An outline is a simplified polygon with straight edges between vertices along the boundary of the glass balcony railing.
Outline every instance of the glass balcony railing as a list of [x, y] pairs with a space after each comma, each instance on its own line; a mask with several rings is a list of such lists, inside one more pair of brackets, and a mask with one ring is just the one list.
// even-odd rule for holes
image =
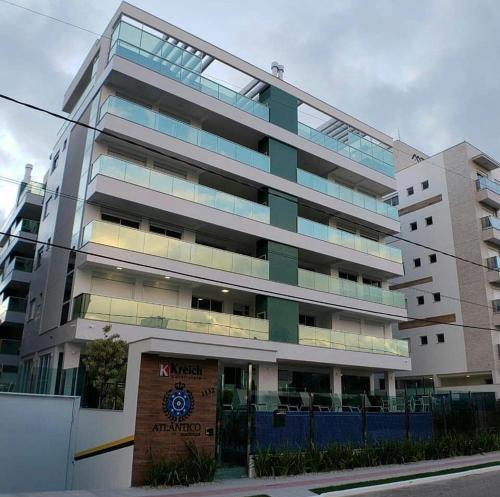
[[179, 82], [196, 90], [264, 120], [269, 122], [269, 108], [265, 105], [251, 99], [217, 83], [210, 79], [206, 78], [195, 72], [160, 56], [145, 50], [122, 40], [118, 39], [110, 50], [109, 59], [115, 55], [122, 57], [146, 68], [156, 72], [168, 78]]
[[476, 187], [477, 191], [479, 191], [485, 189], [489, 190], [500, 195], [500, 183], [491, 180], [485, 177], [481, 177], [476, 180]]
[[25, 312], [27, 307], [27, 301], [25, 298], [13, 297], [8, 297], [0, 303], [0, 315], [2, 315], [8, 311], [17, 312]]
[[390, 177], [394, 177], [395, 173], [394, 168], [394, 164], [392, 151], [382, 147], [353, 133], [348, 133], [348, 142], [344, 143], [329, 136], [304, 124], [299, 122], [298, 125], [298, 135], [310, 141], [318, 144], [328, 149], [336, 152], [354, 161], [370, 168]]
[[0, 339], [0, 354], [13, 355], [18, 355], [21, 344], [21, 341], [17, 340], [7, 339]]
[[398, 209], [374, 198], [323, 178], [298, 168], [297, 173], [297, 183], [303, 186], [310, 188], [314, 190], [363, 208], [375, 213], [397, 220], [398, 218]]
[[404, 340], [389, 339], [343, 332], [335, 330], [299, 325], [299, 344], [349, 351], [354, 351], [408, 357], [409, 353], [408, 341]]
[[92, 169], [92, 179], [99, 174], [125, 181], [166, 194], [181, 198], [230, 213], [269, 224], [270, 220], [270, 214], [269, 207], [194, 183], [126, 161], [113, 157], [101, 155], [94, 163]]
[[500, 228], [500, 219], [498, 219], [492, 216], [487, 216], [482, 218], [481, 217], [481, 222], [483, 230], [484, 229], [493, 228], [499, 230]]
[[14, 271], [19, 271], [31, 273], [33, 269], [33, 259], [27, 258], [26, 257], [16, 256], [9, 263], [5, 265], [4, 270], [1, 276], [1, 282], [5, 279]]
[[497, 299], [492, 301], [493, 311], [495, 313], [500, 313], [500, 299]]
[[323, 224], [299, 217], [298, 220], [297, 232], [301, 234], [325, 241], [348, 248], [356, 250], [398, 263], [402, 263], [402, 257], [401, 250], [360, 236], [349, 233], [345, 231], [333, 228]]
[[186, 242], [178, 239], [130, 228], [112, 223], [100, 221], [93, 221], [84, 228], [83, 244], [91, 242], [138, 252], [188, 263], [264, 279], [269, 279], [269, 268], [268, 261], [206, 246], [199, 244]]
[[298, 278], [298, 286], [352, 298], [396, 307], [401, 308], [405, 308], [405, 299], [404, 294], [354, 282], [320, 273], [299, 269]]
[[27, 193], [31, 193], [37, 195], [44, 196], [45, 192], [45, 184], [39, 182], [31, 181], [29, 183], [23, 182], [21, 185], [18, 196], [17, 205], [21, 203]]
[[39, 226], [39, 221], [32, 220], [28, 219], [21, 219], [15, 226], [12, 230], [11, 234], [17, 235], [21, 233], [25, 233], [38, 234]]
[[241, 338], [268, 340], [269, 334], [268, 320], [207, 311], [129, 300], [86, 294], [82, 294], [74, 299], [73, 310], [73, 319], [80, 318], [148, 327], [192, 332]]
[[500, 271], [500, 257], [498, 256], [494, 256], [489, 258], [485, 261], [487, 262], [487, 267], [491, 270], [493, 270]]
[[108, 113], [122, 118], [172, 137], [197, 146], [267, 172], [270, 172], [270, 157], [210, 133], [194, 127], [165, 115], [151, 110], [145, 107], [115, 96], [109, 96], [102, 105], [100, 111], [100, 119]]

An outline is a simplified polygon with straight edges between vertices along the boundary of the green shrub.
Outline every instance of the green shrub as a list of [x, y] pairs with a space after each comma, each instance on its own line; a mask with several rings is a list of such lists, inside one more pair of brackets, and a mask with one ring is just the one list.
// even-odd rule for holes
[[175, 460], [166, 460], [164, 456], [157, 456], [150, 452], [150, 464], [146, 484], [156, 487], [159, 486], [169, 486], [182, 485], [186, 486], [196, 483], [213, 481], [215, 476], [216, 464], [215, 458], [202, 452], [193, 443], [185, 443], [189, 453]]
[[481, 432], [474, 434], [450, 434], [430, 440], [418, 440], [386, 441], [375, 443], [364, 448], [358, 448], [349, 444], [332, 444], [322, 450], [313, 446], [304, 451], [291, 450], [286, 447], [278, 450], [269, 447], [258, 450], [255, 456], [255, 468], [257, 477], [293, 475], [308, 472], [331, 471], [394, 464], [401, 464], [426, 460], [468, 455], [492, 451], [500, 450], [500, 434], [496, 432]]

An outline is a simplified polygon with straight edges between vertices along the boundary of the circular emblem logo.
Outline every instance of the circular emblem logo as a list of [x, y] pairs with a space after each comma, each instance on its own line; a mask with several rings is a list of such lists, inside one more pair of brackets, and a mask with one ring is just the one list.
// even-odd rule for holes
[[175, 384], [175, 389], [169, 390], [165, 395], [163, 401], [163, 410], [170, 419], [174, 421], [182, 421], [191, 415], [194, 405], [194, 399], [190, 391], [184, 389], [185, 385], [181, 383]]

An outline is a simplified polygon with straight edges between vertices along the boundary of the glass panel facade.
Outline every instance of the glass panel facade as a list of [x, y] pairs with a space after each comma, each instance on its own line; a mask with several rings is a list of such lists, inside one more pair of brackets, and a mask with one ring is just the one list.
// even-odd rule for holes
[[166, 174], [158, 172], [118, 158], [102, 155], [93, 163], [91, 179], [100, 174], [125, 181], [154, 190], [231, 213], [268, 224], [270, 220], [269, 207], [194, 183]]
[[335, 330], [299, 325], [299, 344], [336, 349], [400, 356], [405, 357], [409, 357], [409, 349], [407, 340], [389, 339], [385, 338], [348, 333]]
[[299, 217], [297, 221], [297, 232], [301, 234], [356, 250], [372, 255], [393, 261], [393, 262], [402, 263], [402, 257], [401, 250], [384, 244], [379, 242], [374, 241], [337, 229], [303, 218]]
[[383, 202], [377, 200], [369, 196], [323, 178], [303, 170], [297, 169], [297, 183], [325, 194], [382, 215], [394, 219], [398, 220], [398, 209]]
[[112, 37], [112, 46], [109, 55], [109, 59], [117, 55], [181, 83], [262, 119], [269, 121], [269, 110], [267, 106], [238, 93], [211, 80], [200, 75], [202, 59], [196, 55], [172, 44], [168, 41], [157, 37], [125, 22], [121, 21], [116, 27]]
[[270, 170], [270, 157], [215, 135], [191, 126], [127, 100], [114, 96], [109, 96], [100, 108], [100, 119], [107, 113], [120, 117], [140, 125], [150, 128], [177, 139], [196, 145], [245, 164], [269, 172]]
[[178, 239], [147, 232], [112, 223], [100, 221], [93, 221], [84, 228], [84, 243], [92, 242], [158, 256], [236, 273], [265, 279], [269, 279], [269, 261], [193, 243], [189, 243]]
[[80, 318], [150, 327], [176, 330], [251, 339], [268, 340], [269, 336], [269, 325], [267, 320], [250, 317], [232, 315], [209, 311], [177, 307], [151, 303], [86, 294], [82, 294], [74, 299], [73, 310], [73, 319]]
[[382, 147], [353, 133], [348, 133], [348, 139], [347, 143], [341, 142], [317, 130], [299, 122], [298, 125], [298, 135], [310, 141], [318, 144], [330, 150], [334, 151], [359, 163], [390, 177], [394, 177], [395, 174], [393, 156], [392, 151]]

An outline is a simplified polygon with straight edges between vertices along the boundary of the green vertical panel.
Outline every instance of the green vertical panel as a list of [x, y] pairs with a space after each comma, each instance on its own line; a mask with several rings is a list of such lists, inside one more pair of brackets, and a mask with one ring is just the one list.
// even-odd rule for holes
[[266, 240], [262, 240], [258, 242], [257, 249], [258, 256], [265, 255], [269, 263], [269, 280], [294, 285], [298, 285], [298, 250], [297, 248]]
[[291, 231], [296, 232], [297, 228], [298, 204], [296, 198], [278, 191], [268, 188], [268, 205], [270, 209], [270, 225], [278, 227]]
[[270, 156], [270, 173], [295, 182], [297, 181], [297, 173], [298, 157], [296, 148], [274, 139], [266, 137], [259, 144], [259, 151]]
[[299, 306], [298, 302], [272, 297], [258, 295], [256, 303], [257, 312], [266, 310], [267, 319], [269, 320], [269, 339], [272, 341], [298, 344], [298, 326]]
[[267, 104], [269, 108], [270, 122], [288, 130], [296, 134], [298, 130], [298, 114], [297, 110], [298, 106], [298, 101], [296, 98], [282, 90], [273, 86], [270, 86], [259, 95], [260, 101]]

